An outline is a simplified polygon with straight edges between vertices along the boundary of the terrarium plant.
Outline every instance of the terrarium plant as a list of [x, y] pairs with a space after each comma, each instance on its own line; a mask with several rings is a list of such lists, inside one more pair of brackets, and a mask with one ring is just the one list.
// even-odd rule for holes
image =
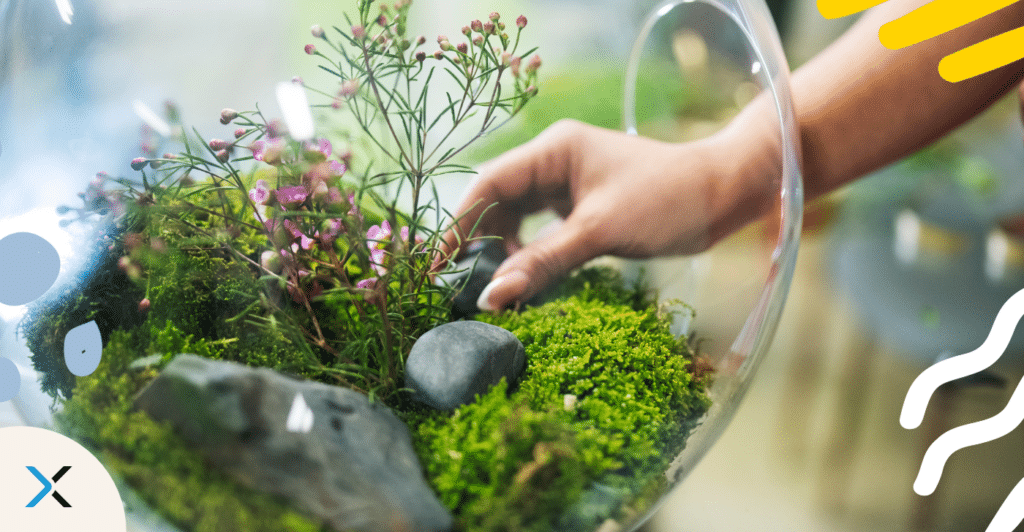
[[[439, 242], [455, 219], [442, 209], [432, 178], [471, 170], [458, 161], [466, 147], [501, 125], [537, 95], [538, 56], [519, 43], [527, 21], [522, 15], [507, 25], [498, 12], [465, 25], [458, 39], [414, 37], [407, 34], [408, 0], [390, 3], [361, 0], [344, 28], [313, 26], [305, 52], [337, 80], [333, 89], [307, 87], [300, 78], [278, 88], [285, 119], [271, 120], [260, 111], [223, 110], [220, 120], [232, 134], [209, 139], [182, 126], [173, 107], [166, 115], [180, 136], [148, 140], [128, 179], [99, 175], [83, 195], [83, 207], [61, 209], [76, 221], [98, 221], [93, 250], [95, 268], [83, 283], [33, 307], [20, 325], [46, 389], [59, 404], [58, 424], [98, 453], [113, 471], [175, 524], [194, 531], [348, 529], [276, 497], [241, 485], [206, 462], [174, 428], [149, 416], [132, 401], [179, 353], [237, 362], [353, 390], [390, 409], [411, 427], [412, 441], [431, 487], [455, 517], [454, 528], [472, 530], [536, 530], [589, 527], [648, 502], [692, 426], [707, 407], [707, 374], [696, 370], [690, 343], [669, 333], [669, 318], [641, 286], [627, 286], [612, 269], [589, 269], [577, 273], [552, 292], [549, 303], [529, 310], [479, 318], [511, 330], [526, 346], [526, 367], [518, 382], [499, 382], [474, 402], [451, 411], [436, 411], [417, 403], [405, 384], [405, 363], [417, 339], [452, 319], [451, 303], [458, 289], [436, 274], [450, 261]], [[98, 323], [105, 344], [101, 364], [93, 375], [75, 378], [62, 363], [62, 338], [71, 328], [90, 320]]]

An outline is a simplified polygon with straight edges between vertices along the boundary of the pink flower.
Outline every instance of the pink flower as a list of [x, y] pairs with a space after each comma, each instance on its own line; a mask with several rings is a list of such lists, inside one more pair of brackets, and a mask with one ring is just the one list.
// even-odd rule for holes
[[521, 15], [517, 18], [516, 23], [518, 28], [521, 29], [525, 28], [527, 25], [527, 19], [525, 16]]
[[285, 141], [281, 138], [274, 138], [268, 141], [262, 140], [258, 140], [252, 143], [249, 148], [253, 153], [253, 158], [258, 161], [264, 162], [274, 165], [280, 164], [281, 160], [281, 156], [285, 146]]
[[335, 176], [340, 176], [344, 175], [347, 170], [347, 166], [343, 162], [334, 160], [328, 162], [328, 168], [330, 175]]
[[359, 281], [356, 285], [356, 288], [370, 290], [374, 289], [379, 278], [373, 277], [375, 278], [370, 278]]
[[[407, 243], [409, 239], [409, 233], [410, 231], [408, 226], [403, 226], [400, 231], [400, 236], [402, 243]], [[421, 237], [417, 235], [415, 240], [417, 244], [425, 241]]]
[[319, 234], [319, 239], [325, 244], [329, 244], [333, 242], [341, 232], [344, 224], [342, 219], [334, 218], [326, 221], [321, 227], [322, 230]]
[[272, 197], [272, 192], [269, 188], [269, 184], [266, 180], [260, 179], [256, 183], [254, 188], [249, 191], [249, 197], [256, 205], [268, 205]]
[[319, 139], [315, 142], [305, 142], [303, 145], [304, 151], [309, 155], [313, 155], [318, 158], [322, 153], [323, 159], [327, 159], [332, 154], [332, 144], [326, 139]]
[[374, 225], [367, 232], [367, 246], [371, 249], [381, 249], [386, 245], [386, 241], [391, 238], [392, 230], [388, 221], [384, 220], [380, 226]]
[[387, 273], [387, 269], [385, 265], [386, 257], [386, 252], [382, 249], [372, 249], [370, 255], [371, 266], [377, 273], [377, 274], [382, 276]]
[[361, 220], [363, 219], [361, 212], [358, 207], [355, 199], [354, 194], [349, 194], [348, 199], [350, 206], [348, 213], [348, 215], [354, 218]]
[[304, 50], [306, 54], [312, 55], [317, 52], [316, 51], [316, 47], [312, 44], [309, 44], [305, 45]]
[[276, 197], [278, 202], [288, 207], [292, 207], [302, 203], [306, 200], [309, 194], [305, 187], [301, 186], [295, 186], [291, 187], [283, 187], [276, 190]]

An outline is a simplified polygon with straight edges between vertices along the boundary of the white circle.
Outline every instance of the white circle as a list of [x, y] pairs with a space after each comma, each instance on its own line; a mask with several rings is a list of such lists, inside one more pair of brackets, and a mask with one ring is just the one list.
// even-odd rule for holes
[[[63, 435], [44, 429], [32, 427], [0, 427], [0, 530], [15, 530], [19, 532], [85, 531], [126, 532], [126, 521], [123, 503], [112, 478], [96, 457], [78, 443]], [[51, 478], [66, 466], [71, 466], [55, 483]], [[45, 478], [49, 488], [33, 474], [29, 467], [33, 468]], [[71, 507], [65, 507], [53, 494], [54, 490]], [[32, 507], [27, 506], [38, 497], [38, 502]]]

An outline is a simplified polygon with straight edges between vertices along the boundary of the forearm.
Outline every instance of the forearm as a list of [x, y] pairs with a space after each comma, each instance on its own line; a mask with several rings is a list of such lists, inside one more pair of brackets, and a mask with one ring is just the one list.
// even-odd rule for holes
[[968, 25], [921, 43], [896, 51], [888, 50], [879, 42], [878, 29], [882, 24], [908, 13], [921, 3], [891, 0], [865, 16], [839, 40], [793, 75], [792, 82], [794, 105], [801, 131], [806, 197], [811, 198], [832, 190], [854, 179], [904, 157], [940, 138], [986, 108], [1019, 82], [1024, 66], [1019, 62], [959, 83], [951, 83], [938, 76], [937, 65], [943, 56], [1024, 24], [1024, 2], [1020, 2]]

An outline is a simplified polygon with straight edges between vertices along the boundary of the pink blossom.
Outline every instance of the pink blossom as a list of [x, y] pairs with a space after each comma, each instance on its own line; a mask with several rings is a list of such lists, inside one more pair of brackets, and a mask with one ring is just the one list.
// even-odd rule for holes
[[340, 190], [336, 187], [329, 187], [327, 195], [327, 203], [332, 205], [336, 205], [342, 203], [343, 199]]
[[350, 206], [348, 213], [348, 215], [354, 218], [361, 220], [363, 219], [360, 209], [359, 209], [355, 199], [354, 194], [349, 194], [348, 199]]
[[328, 170], [331, 176], [340, 176], [344, 175], [347, 170], [347, 166], [343, 162], [334, 160], [328, 162]]
[[370, 290], [374, 289], [379, 278], [373, 277], [375, 278], [370, 278], [362, 280], [356, 283], [356, 288]]
[[266, 180], [260, 179], [256, 183], [254, 188], [249, 191], [249, 197], [256, 205], [268, 205], [272, 197], [272, 193]]
[[321, 228], [322, 230], [319, 234], [319, 239], [325, 244], [329, 244], [333, 242], [341, 232], [344, 224], [342, 219], [334, 218], [326, 221]]
[[380, 226], [374, 225], [367, 231], [368, 247], [372, 249], [381, 248], [385, 245], [387, 240], [391, 237], [392, 231], [391, 227], [388, 221], [384, 220]]
[[324, 159], [328, 158], [332, 152], [332, 144], [326, 139], [319, 139], [314, 142], [307, 142], [303, 143], [304, 151], [308, 154], [319, 157], [321, 153]]
[[294, 186], [292, 187], [284, 187], [277, 189], [276, 194], [277, 201], [283, 205], [290, 207], [300, 204], [306, 200], [309, 194], [304, 186]]
[[249, 148], [253, 153], [253, 158], [258, 161], [264, 162], [275, 165], [280, 163], [280, 158], [285, 146], [285, 141], [281, 138], [275, 138], [268, 141], [262, 140], [258, 140], [252, 143]]

